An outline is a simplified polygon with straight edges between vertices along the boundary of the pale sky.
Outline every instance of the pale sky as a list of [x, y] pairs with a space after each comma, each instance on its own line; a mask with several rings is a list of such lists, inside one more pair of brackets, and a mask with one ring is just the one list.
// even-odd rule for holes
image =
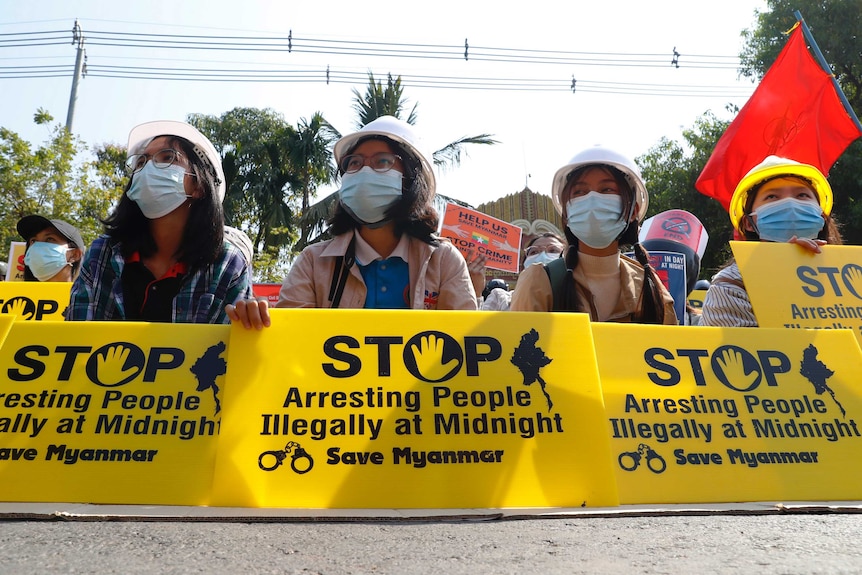
[[[46, 108], [60, 123], [66, 120], [72, 76], [37, 79], [10, 79], [8, 66], [74, 65], [71, 29], [77, 17], [86, 37], [105, 32], [199, 36], [206, 42], [229, 36], [276, 36], [344, 42], [415, 44], [456, 47], [461, 55], [466, 38], [474, 54], [474, 60], [350, 55], [324, 53], [135, 48], [85, 44], [91, 74], [79, 86], [73, 132], [89, 144], [112, 142], [125, 144], [129, 130], [138, 123], [160, 119], [183, 120], [188, 113], [221, 114], [235, 107], [273, 108], [292, 124], [319, 111], [342, 133], [353, 131], [352, 88], [363, 91], [368, 70], [384, 80], [387, 73], [402, 75], [409, 104], [419, 103], [416, 127], [432, 151], [462, 136], [491, 132], [501, 145], [469, 148], [460, 167], [438, 175], [438, 192], [477, 205], [520, 190], [527, 184], [536, 192], [549, 194], [553, 173], [581, 149], [600, 142], [633, 157], [645, 153], [663, 137], [681, 141], [681, 132], [708, 110], [728, 119], [727, 104], [742, 107], [755, 86], [733, 67], [742, 46], [741, 30], [753, 27], [755, 9], [766, 9], [763, 0], [686, 1], [674, 0], [529, 1], [518, 3], [458, 1], [372, 3], [332, 1], [201, 0], [125, 2], [54, 0], [24, 2], [0, 0], [0, 124], [37, 144], [47, 139], [47, 131], [31, 123], [36, 108]], [[95, 77], [97, 66], [180, 68], [278, 69], [313, 73], [322, 79], [314, 82], [222, 82], [127, 79]], [[552, 64], [478, 61], [481, 49], [502, 48], [520, 56], [530, 51], [560, 51], [545, 57], [588, 58], [592, 63]], [[540, 80], [553, 80], [558, 91], [466, 89], [464, 83], [479, 78], [534, 85]], [[64, 44], [40, 47], [8, 47], [13, 33], [64, 30]], [[408, 77], [446, 78], [458, 87], [438, 88], [412, 86]], [[333, 72], [356, 74], [356, 84], [324, 83], [326, 66]], [[659, 60], [659, 67], [613, 65], [595, 62], [600, 52], [609, 61]], [[670, 65], [674, 48], [679, 52], [679, 68]], [[572, 76], [578, 81], [575, 94], [569, 88]], [[321, 188], [318, 199], [335, 188]], [[694, 62], [708, 63], [711, 68], [695, 67]]]

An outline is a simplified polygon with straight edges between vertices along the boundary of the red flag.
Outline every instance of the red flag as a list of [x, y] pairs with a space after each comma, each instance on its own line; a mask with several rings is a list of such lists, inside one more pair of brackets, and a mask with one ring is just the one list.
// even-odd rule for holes
[[748, 171], [771, 154], [813, 165], [826, 174], [848, 145], [862, 134], [856, 122], [848, 115], [830, 75], [821, 68], [807, 49], [801, 26], [797, 25], [781, 52], [743, 108], [721, 137], [696, 183], [696, 188], [703, 194], [716, 199], [727, 209], [735, 187]]

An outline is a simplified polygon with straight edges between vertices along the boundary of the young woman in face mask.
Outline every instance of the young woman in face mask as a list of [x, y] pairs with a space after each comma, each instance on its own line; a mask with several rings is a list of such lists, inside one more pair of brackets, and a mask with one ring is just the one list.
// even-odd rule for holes
[[[420, 150], [418, 138], [411, 125], [391, 116], [382, 116], [354, 133], [341, 138], [335, 145], [334, 154], [341, 177], [339, 199], [329, 223], [332, 239], [309, 246], [298, 256], [281, 288], [277, 307], [476, 310], [476, 299], [465, 259], [450, 243], [441, 241], [435, 235], [438, 224], [438, 215], [432, 204], [435, 188], [435, 178], [430, 164]], [[265, 302], [246, 301], [228, 307], [230, 318], [248, 327], [259, 328], [270, 324]]]
[[228, 323], [224, 305], [252, 295], [249, 265], [239, 249], [224, 240], [224, 220], [222, 208], [225, 186], [220, 157], [208, 139], [192, 126], [182, 122], [158, 121], [134, 127], [129, 136], [127, 167], [131, 177], [113, 213], [104, 221], [106, 234], [94, 241], [85, 257], [80, 275], [72, 287], [71, 303], [67, 310], [66, 320], [128, 320], [191, 323]]
[[560, 237], [548, 231], [537, 236], [530, 241], [525, 249], [525, 257], [522, 268], [524, 269], [536, 264], [547, 264], [561, 257], [565, 248], [565, 243]]
[[71, 282], [77, 277], [85, 247], [79, 231], [73, 225], [61, 220], [52, 220], [36, 215], [30, 215], [19, 220], [16, 226], [19, 234], [23, 237], [27, 245], [24, 262], [24, 281], [57, 282]]
[[[648, 263], [647, 254], [637, 243], [638, 222], [646, 215], [648, 196], [638, 169], [631, 160], [612, 150], [598, 146], [582, 151], [556, 173], [553, 185], [553, 199], [567, 226], [565, 233], [569, 245], [563, 257], [548, 264], [528, 266], [520, 275], [510, 306], [511, 311], [573, 311], [589, 313], [592, 321], [652, 323], [673, 325], [677, 323], [672, 298]], [[633, 244], [637, 262], [620, 254], [620, 246]]]
[[[821, 172], [815, 167], [775, 156], [770, 156], [746, 174], [735, 189], [729, 208], [729, 214], [737, 237], [749, 241], [787, 242], [814, 253], [820, 253], [822, 244], [843, 244], [838, 227], [831, 215], [833, 199], [831, 187]], [[755, 316], [737, 264], [733, 258], [713, 279], [703, 303], [701, 325], [728, 327], [757, 327], [758, 323]]]

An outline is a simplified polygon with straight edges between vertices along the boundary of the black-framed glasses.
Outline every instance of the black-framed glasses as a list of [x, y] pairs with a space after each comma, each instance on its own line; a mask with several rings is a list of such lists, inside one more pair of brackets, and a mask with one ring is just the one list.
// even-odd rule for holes
[[152, 160], [154, 167], [161, 169], [165, 169], [176, 163], [179, 158], [182, 157], [182, 153], [176, 150], [168, 148], [159, 151], [153, 154], [135, 154], [128, 157], [125, 164], [126, 172], [130, 175], [137, 173], [146, 165], [147, 161]]
[[367, 165], [372, 168], [375, 172], [382, 173], [389, 171], [395, 166], [397, 160], [401, 160], [401, 156], [385, 152], [380, 152], [368, 157], [358, 154], [352, 154], [345, 157], [341, 160], [340, 167], [343, 173], [355, 173]]

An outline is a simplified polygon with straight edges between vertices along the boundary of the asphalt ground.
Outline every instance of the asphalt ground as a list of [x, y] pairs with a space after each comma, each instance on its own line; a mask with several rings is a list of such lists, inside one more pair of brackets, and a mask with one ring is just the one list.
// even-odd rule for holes
[[620, 516], [567, 516], [523, 518], [395, 519], [264, 520], [196, 521], [25, 519], [0, 519], [0, 572], [7, 574], [55, 573], [96, 574], [277, 573], [304, 574], [447, 574], [714, 573], [749, 574], [862, 573], [862, 513], [821, 513]]

